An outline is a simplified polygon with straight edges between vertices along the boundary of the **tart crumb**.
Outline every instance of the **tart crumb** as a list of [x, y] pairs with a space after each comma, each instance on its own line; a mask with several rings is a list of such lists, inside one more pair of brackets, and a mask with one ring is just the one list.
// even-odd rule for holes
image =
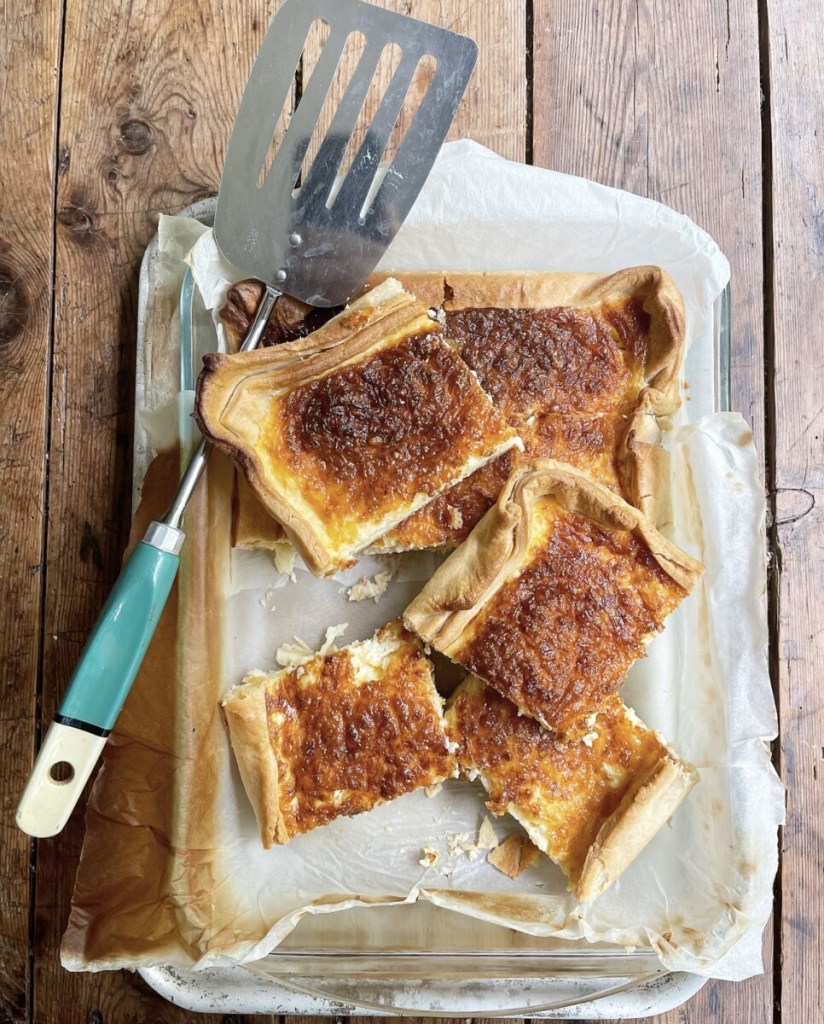
[[499, 843], [492, 823], [490, 818], [487, 815], [482, 822], [478, 832], [477, 845], [480, 849], [492, 850], [498, 847]]
[[392, 577], [392, 571], [383, 570], [375, 574], [374, 578], [363, 577], [346, 591], [349, 601], [357, 602], [365, 600], [372, 599], [377, 603], [385, 592]]
[[511, 835], [499, 846], [491, 851], [487, 856], [487, 861], [494, 867], [511, 878], [515, 879], [532, 864], [540, 852], [528, 837], [520, 835]]
[[422, 850], [422, 855], [418, 862], [418, 863], [427, 868], [435, 865], [438, 861], [440, 857], [439, 851], [437, 849], [430, 847], [424, 847]]

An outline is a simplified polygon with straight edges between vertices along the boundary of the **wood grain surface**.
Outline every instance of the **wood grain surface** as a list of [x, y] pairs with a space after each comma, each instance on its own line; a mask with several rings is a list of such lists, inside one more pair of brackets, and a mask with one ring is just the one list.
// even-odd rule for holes
[[[471, 138], [509, 159], [524, 160], [527, 119], [526, 106], [527, 60], [526, 19], [527, 5], [521, 0], [501, 4], [483, 3], [461, 3], [454, 0], [374, 0], [376, 5], [471, 36], [479, 45], [479, 58], [466, 94], [449, 134], [450, 139], [466, 137]], [[349, 80], [362, 50], [350, 35], [338, 66], [334, 92], [319, 121], [319, 131], [324, 132], [328, 126], [330, 110], [334, 110], [335, 99]], [[377, 89], [368, 95], [355, 135], [357, 143], [362, 137], [364, 124], [368, 124], [375, 110], [375, 101], [389, 79], [389, 64], [382, 61], [375, 79]], [[315, 32], [310, 34], [305, 54], [306, 78], [317, 61], [323, 36]], [[430, 76], [424, 72], [416, 75], [408, 98], [409, 110], [415, 110], [415, 98], [422, 94]], [[403, 118], [386, 151], [391, 153], [403, 130]]]
[[[216, 191], [237, 102], [277, 0], [127, 0], [115, 5], [96, 0], [22, 0], [6, 5], [0, 43], [0, 347], [0, 636], [3, 808], [0, 836], [0, 1024], [267, 1020], [190, 1014], [165, 1002], [130, 972], [72, 976], [57, 960], [83, 833], [80, 812], [59, 839], [33, 844], [13, 826], [13, 812], [44, 723], [54, 712], [83, 643], [119, 568], [128, 528], [138, 266], [159, 216]], [[649, 1020], [662, 1024], [820, 1020], [822, 1014], [821, 809], [819, 774], [824, 768], [821, 689], [824, 631], [820, 602], [824, 413], [821, 326], [824, 316], [824, 179], [819, 120], [824, 101], [824, 27], [802, 0], [717, 0], [661, 5], [648, 0], [380, 0], [380, 4], [475, 36], [482, 56], [451, 137], [469, 136], [512, 159], [524, 159], [648, 195], [688, 214], [717, 238], [732, 266], [732, 404], [750, 420], [763, 458], [774, 511], [774, 660], [781, 712], [780, 766], [789, 791], [774, 951], [770, 929], [765, 936], [765, 975], [734, 985], [710, 981], [688, 1005]], [[283, 1024], [306, 1024], [318, 1018], [283, 1017]]]
[[33, 843], [15, 828], [14, 813], [22, 782], [31, 767], [35, 745], [39, 683], [45, 516], [46, 448], [49, 382], [52, 259], [52, 175], [60, 17], [54, 7], [23, 0], [0, 34], [0, 65], [3, 69], [0, 108], [3, 156], [0, 160], [0, 444], [0, 492], [3, 503], [0, 530], [0, 712], [3, 740], [0, 763], [4, 780], [0, 826], [0, 1020], [25, 1020], [30, 989], [30, 918], [35, 882], [30, 870]]
[[768, 4], [767, 28], [769, 49], [768, 95], [771, 131], [771, 255], [768, 290], [772, 315], [768, 335], [773, 350], [767, 373], [775, 389], [770, 410], [774, 432], [774, 454], [770, 468], [773, 481], [777, 574], [776, 649], [781, 725], [780, 767], [788, 793], [782, 855], [780, 950], [783, 964], [778, 1000], [784, 1021], [820, 1020], [824, 1015], [824, 968], [819, 954], [824, 936], [821, 876], [824, 863], [824, 841], [821, 793], [824, 776], [824, 615], [820, 595], [824, 569], [823, 526], [824, 522], [824, 314], [824, 171], [821, 114], [824, 91], [824, 26], [819, 18], [810, 20], [801, 1]]

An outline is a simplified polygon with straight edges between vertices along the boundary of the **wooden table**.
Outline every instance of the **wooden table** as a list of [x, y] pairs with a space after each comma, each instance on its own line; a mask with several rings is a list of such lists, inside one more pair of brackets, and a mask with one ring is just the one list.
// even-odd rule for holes
[[[83, 833], [79, 812], [59, 839], [34, 843], [15, 829], [12, 816], [35, 749], [118, 569], [128, 529], [138, 263], [160, 214], [215, 193], [237, 102], [277, 0], [102, 3], [98, 0], [18, 0], [5, 6], [2, 35], [0, 246], [0, 602], [3, 808], [0, 861], [0, 1019], [4, 1022], [180, 1022], [191, 1016], [165, 1003], [131, 974], [71, 975], [60, 968], [57, 953]], [[507, 157], [579, 174], [663, 201], [693, 218], [716, 238], [732, 263], [732, 404], [750, 420], [763, 460], [771, 522], [771, 666], [782, 722], [775, 755], [789, 792], [774, 920], [764, 936], [765, 974], [737, 985], [711, 982], [682, 1009], [655, 1019], [663, 1024], [821, 1020], [822, 841], [818, 771], [824, 761], [824, 618], [820, 597], [824, 556], [815, 536], [824, 516], [824, 377], [821, 342], [824, 302], [824, 162], [818, 133], [824, 93], [824, 21], [802, 0], [691, 0], [663, 5], [635, 0], [381, 0], [387, 5], [474, 35], [482, 57], [452, 135], [473, 138]]]

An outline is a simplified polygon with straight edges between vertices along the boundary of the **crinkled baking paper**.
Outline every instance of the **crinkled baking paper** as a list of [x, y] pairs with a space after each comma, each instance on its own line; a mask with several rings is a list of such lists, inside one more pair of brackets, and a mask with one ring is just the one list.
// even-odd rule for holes
[[[349, 586], [386, 568], [386, 560], [369, 559], [334, 579], [314, 579], [298, 565], [294, 582], [278, 572], [267, 552], [228, 552], [226, 512], [232, 469], [217, 458], [191, 512], [180, 586], [107, 751], [89, 806], [88, 829], [62, 960], [71, 970], [159, 964], [214, 966], [257, 959], [277, 946], [305, 914], [340, 912], [354, 905], [424, 900], [461, 912], [448, 920], [485, 919], [533, 934], [653, 949], [668, 968], [736, 980], [761, 971], [761, 933], [770, 911], [784, 793], [771, 765], [768, 744], [776, 734], [776, 715], [766, 667], [764, 499], [752, 434], [736, 413], [715, 413], [714, 305], [728, 278], [728, 264], [710, 237], [684, 217], [656, 203], [583, 180], [508, 162], [469, 142], [446, 145], [420, 197], [382, 263], [388, 269], [613, 271], [629, 265], [655, 263], [669, 271], [685, 298], [690, 348], [685, 367], [685, 400], [665, 440], [673, 455], [673, 539], [705, 562], [706, 576], [632, 671], [624, 691], [626, 701], [700, 770], [701, 781], [672, 819], [614, 886], [590, 906], [577, 905], [560, 871], [543, 856], [514, 882], [460, 844], [473, 840], [486, 813], [479, 786], [454, 780], [432, 797], [418, 791], [354, 819], [342, 819], [273, 850], [263, 850], [217, 711], [218, 698], [249, 669], [273, 667], [276, 647], [297, 637], [317, 648], [329, 625], [348, 624], [340, 645], [362, 638], [402, 611], [434, 564], [430, 556], [392, 561], [393, 578], [381, 600], [348, 601]], [[163, 289], [178, 288], [184, 237], [193, 248], [188, 257], [208, 306], [220, 306], [229, 283], [243, 276], [221, 260], [210, 233], [166, 219], [161, 226], [161, 254], [147, 310], [171, 308]], [[149, 432], [177, 421], [167, 373], [153, 383], [151, 365], [168, 368], [177, 325], [156, 322], [147, 329], [146, 384], [142, 422]], [[159, 505], [177, 470], [176, 458], [169, 454], [153, 467], [145, 502]], [[500, 840], [518, 826], [498, 818], [494, 825]], [[421, 865], [423, 846], [440, 852], [433, 866]]]

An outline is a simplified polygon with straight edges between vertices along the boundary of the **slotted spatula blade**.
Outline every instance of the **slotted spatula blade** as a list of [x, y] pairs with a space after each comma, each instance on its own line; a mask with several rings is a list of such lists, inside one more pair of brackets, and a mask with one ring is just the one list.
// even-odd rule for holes
[[[477, 44], [464, 36], [355, 0], [287, 0], [266, 35], [244, 94], [225, 164], [214, 230], [218, 247], [231, 263], [270, 286], [318, 307], [341, 305], [362, 285], [401, 225], [425, 181], [452, 122], [477, 58]], [[330, 33], [265, 179], [260, 181], [282, 105], [286, 101], [310, 28], [319, 19], [327, 23]], [[365, 47], [328, 129], [297, 190], [296, 182], [346, 42], [354, 32], [365, 38]], [[402, 51], [401, 60], [382, 96], [351, 166], [340, 181], [338, 174], [382, 53], [393, 44]], [[393, 159], [383, 168], [380, 162], [419, 65], [426, 57], [435, 63], [434, 73]]]
[[[342, 304], [363, 283], [402, 223], [423, 184], [454, 117], [478, 54], [473, 40], [355, 0], [285, 0], [268, 32], [242, 99], [221, 182], [214, 235], [225, 257], [244, 274], [259, 278], [267, 287], [243, 349], [256, 347], [278, 295], [283, 291], [321, 308]], [[17, 825], [38, 838], [54, 835], [64, 827], [93, 769], [140, 666], [176, 576], [184, 535], [180, 527], [182, 514], [207, 461], [210, 447], [200, 442], [163, 521], [153, 522], [130, 556], [94, 628], [43, 743], [17, 810]], [[329, 24], [329, 37], [268, 173], [264, 173], [275, 130], [312, 24], [319, 19]], [[298, 191], [294, 190], [344, 45], [352, 31], [365, 37], [367, 45]], [[402, 51], [401, 61], [380, 100], [351, 165], [341, 179], [338, 172], [383, 51], [393, 45]], [[420, 61], [428, 55], [436, 64], [434, 75], [388, 169], [378, 166]]]

